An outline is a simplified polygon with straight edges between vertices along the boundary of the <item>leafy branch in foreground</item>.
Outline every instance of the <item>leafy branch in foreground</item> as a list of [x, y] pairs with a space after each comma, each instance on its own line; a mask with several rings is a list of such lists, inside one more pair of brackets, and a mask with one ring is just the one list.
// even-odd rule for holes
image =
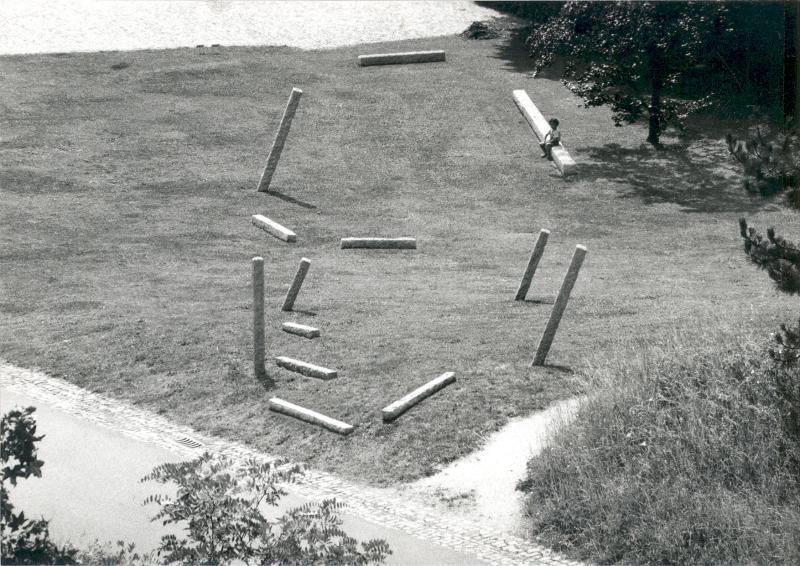
[[361, 544], [342, 530], [342, 521], [338, 514], [344, 505], [333, 500], [312, 503], [290, 510], [276, 519], [269, 519], [260, 512], [263, 505], [277, 506], [281, 497], [288, 493], [280, 486], [294, 481], [302, 472], [298, 466], [290, 467], [281, 462], [262, 462], [252, 459], [237, 468], [227, 457], [205, 453], [194, 460], [158, 466], [141, 480], [176, 485], [176, 496], [154, 495], [147, 498], [144, 504], [155, 503], [161, 507], [153, 519], [160, 520], [165, 524], [185, 524], [185, 536], [167, 535], [162, 537], [159, 554], [165, 563], [198, 564], [228, 564], [232, 563], [301, 565], [320, 564], [355, 565], [380, 564], [391, 551], [385, 541], [376, 539]]
[[24, 409], [14, 409], [5, 414], [0, 421], [0, 460], [2, 464], [0, 490], [0, 528], [2, 535], [0, 564], [74, 564], [78, 550], [68, 545], [59, 548], [50, 538], [48, 521], [41, 519], [35, 520], [26, 518], [24, 512], [15, 513], [13, 505], [10, 501], [6, 485], [16, 486], [19, 479], [26, 479], [32, 476], [41, 477], [44, 462], [38, 459], [38, 449], [36, 445], [45, 436], [36, 434], [36, 422], [33, 416], [35, 407], [28, 407]]

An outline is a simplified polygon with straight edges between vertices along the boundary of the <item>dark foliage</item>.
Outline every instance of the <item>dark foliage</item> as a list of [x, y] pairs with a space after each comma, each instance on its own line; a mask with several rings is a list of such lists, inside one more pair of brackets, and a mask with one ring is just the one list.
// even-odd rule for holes
[[786, 194], [786, 204], [792, 208], [800, 209], [800, 136], [794, 131], [770, 133], [768, 128], [756, 127], [746, 141], [739, 140], [729, 133], [725, 137], [731, 155], [743, 166], [745, 175], [745, 187], [749, 192], [758, 193], [766, 197], [782, 193]]
[[800, 247], [776, 235], [773, 228], [768, 228], [766, 239], [753, 228], [749, 226], [743, 217], [740, 221], [740, 233], [744, 241], [744, 247], [745, 251], [752, 261], [767, 272], [776, 283], [779, 290], [791, 294], [800, 293]]
[[587, 106], [610, 105], [616, 126], [647, 119], [649, 125], [648, 142], [658, 146], [661, 133], [670, 125], [681, 130], [689, 114], [708, 109], [727, 111], [756, 103], [772, 108], [779, 104], [782, 73], [782, 6], [778, 3], [761, 3], [757, 8], [743, 4], [662, 1], [658, 2], [567, 2], [557, 14], [534, 28], [528, 42], [538, 73], [559, 59], [565, 62], [563, 78], [566, 85], [585, 100]]
[[2, 530], [2, 554], [0, 561], [4, 564], [74, 564], [77, 550], [68, 546], [59, 547], [50, 540], [48, 522], [42, 519], [34, 520], [26, 518], [24, 512], [14, 513], [14, 505], [10, 502], [6, 484], [16, 487], [18, 479], [26, 479], [32, 476], [41, 477], [41, 469], [45, 462], [38, 459], [36, 445], [44, 436], [36, 436], [36, 423], [33, 417], [34, 407], [29, 407], [22, 410], [12, 410], [3, 416], [0, 422], [0, 459], [2, 463], [2, 485], [0, 489], [0, 526]]

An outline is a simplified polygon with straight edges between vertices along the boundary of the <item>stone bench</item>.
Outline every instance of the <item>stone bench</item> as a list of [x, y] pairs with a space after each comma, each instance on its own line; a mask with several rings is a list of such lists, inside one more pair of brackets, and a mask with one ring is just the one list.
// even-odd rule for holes
[[[545, 136], [550, 129], [549, 123], [538, 109], [524, 90], [513, 90], [513, 96], [514, 100], [519, 109], [540, 141], [542, 142]], [[552, 155], [553, 161], [563, 176], [566, 176], [575, 173], [576, 167], [576, 163], [562, 145], [552, 147]]]

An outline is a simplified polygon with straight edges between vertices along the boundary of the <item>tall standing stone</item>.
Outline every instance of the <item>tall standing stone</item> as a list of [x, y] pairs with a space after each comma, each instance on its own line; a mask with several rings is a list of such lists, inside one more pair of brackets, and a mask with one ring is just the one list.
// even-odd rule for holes
[[559, 325], [561, 318], [566, 307], [573, 287], [576, 281], [587, 250], [583, 245], [577, 245], [566, 275], [564, 279], [546, 327], [540, 340], [532, 366], [544, 365], [546, 358]]
[[287, 137], [291, 126], [292, 121], [300, 101], [302, 90], [297, 88], [293, 88], [268, 157], [267, 163], [262, 174], [258, 187], [258, 192], [264, 192], [268, 191], [271, 180], [276, 168]]
[[537, 267], [542, 256], [550, 233], [549, 230], [542, 229], [539, 234], [525, 272], [515, 297], [515, 300], [520, 301], [524, 300], [527, 294]]
[[254, 350], [254, 374], [257, 379], [266, 379], [265, 358], [265, 337], [264, 314], [264, 274], [263, 263], [264, 261], [262, 257], [255, 257], [252, 259], [253, 273], [253, 328]]
[[282, 309], [284, 311], [292, 311], [294, 303], [303, 283], [311, 264], [310, 260], [306, 258], [302, 258], [300, 264], [290, 288], [286, 296]]

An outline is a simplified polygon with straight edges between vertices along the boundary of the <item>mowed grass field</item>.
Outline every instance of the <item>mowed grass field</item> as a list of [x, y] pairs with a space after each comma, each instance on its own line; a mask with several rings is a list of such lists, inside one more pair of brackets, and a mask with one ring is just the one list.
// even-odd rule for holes
[[[724, 148], [722, 127], [712, 126], [660, 153], [641, 145], [646, 135], [640, 127], [614, 128], [606, 109], [584, 109], [558, 81], [531, 78], [503, 40], [472, 42], [453, 37], [319, 51], [278, 48], [217, 48], [0, 57], [0, 179], [2, 222], [0, 233], [0, 358], [157, 411], [176, 421], [365, 482], [384, 484], [415, 479], [474, 449], [505, 422], [581, 392], [580, 373], [603, 361], [629, 355], [631, 342], [655, 345], [697, 340], [698, 348], [714, 347], [710, 334], [743, 335], [770, 331], [796, 311], [796, 299], [775, 295], [767, 276], [748, 264], [741, 249], [736, 218], [745, 214], [756, 226], [797, 224], [789, 211], [744, 194]], [[539, 154], [536, 140], [510, 96], [523, 87], [545, 114], [560, 117], [564, 142], [580, 167], [577, 177], [565, 180]], [[587, 246], [588, 254], [545, 368], [529, 365], [576, 243]], [[271, 390], [253, 378], [251, 257], [265, 257], [268, 372], [276, 384]], [[291, 87], [305, 91], [269, 195], [254, 190]], [[387, 426], [381, 423], [380, 408], [447, 370], [456, 372], [457, 382]], [[273, 395], [357, 425], [353, 434], [345, 438], [267, 411]], [[357, 54], [445, 48], [447, 63], [359, 68]], [[341, 236], [416, 236], [416, 251], [340, 250]], [[539, 229], [551, 229], [550, 240], [526, 302], [512, 300]], [[339, 370], [339, 379], [325, 382], [289, 373], [269, 361], [281, 354]], [[279, 311], [283, 298], [302, 256], [313, 262], [292, 314]], [[258, 212], [298, 232], [297, 244], [285, 244], [250, 225]], [[323, 337], [311, 341], [280, 332], [286, 319], [320, 327]]]

